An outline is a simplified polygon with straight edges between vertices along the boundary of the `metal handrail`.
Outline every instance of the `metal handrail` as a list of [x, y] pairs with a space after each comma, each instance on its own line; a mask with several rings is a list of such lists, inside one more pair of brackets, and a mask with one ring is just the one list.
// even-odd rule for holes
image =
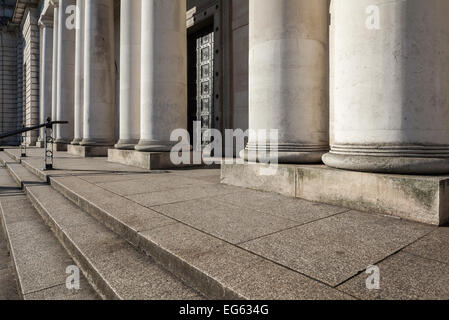
[[5, 134], [4, 134], [0, 136], [0, 140], [25, 133], [43, 128], [45, 127], [46, 128], [51, 129], [54, 125], [61, 124], [68, 124], [68, 121], [51, 121], [49, 118], [46, 123], [31, 127], [25, 127], [19, 130]]
[[20, 160], [21, 163], [23, 157], [26, 157], [26, 142], [24, 138], [28, 132], [45, 128], [44, 133], [44, 166], [43, 170], [52, 170], [54, 166], [54, 144], [53, 129], [54, 125], [59, 125], [68, 124], [68, 121], [51, 121], [51, 118], [48, 118], [46, 123], [38, 125], [31, 127], [25, 127], [19, 130], [5, 134], [0, 135], [0, 140], [10, 137], [18, 135], [22, 135], [22, 139]]

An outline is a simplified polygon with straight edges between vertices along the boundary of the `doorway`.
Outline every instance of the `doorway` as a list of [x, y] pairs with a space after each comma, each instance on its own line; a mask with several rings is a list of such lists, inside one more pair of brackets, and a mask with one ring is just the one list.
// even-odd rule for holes
[[188, 129], [193, 143], [193, 124], [195, 120], [201, 124], [201, 143], [203, 150], [212, 142], [210, 137], [206, 134], [209, 129], [214, 129], [215, 110], [214, 95], [216, 84], [214, 80], [214, 71], [215, 63], [214, 59], [215, 43], [214, 29], [213, 24], [208, 24], [197, 31], [189, 35], [188, 40]]

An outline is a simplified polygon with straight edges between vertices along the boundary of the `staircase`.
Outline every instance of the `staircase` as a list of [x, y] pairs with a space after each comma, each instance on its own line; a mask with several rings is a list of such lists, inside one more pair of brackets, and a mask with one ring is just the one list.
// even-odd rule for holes
[[[189, 300], [212, 299], [351, 299], [351, 297], [334, 288], [328, 286], [252, 253], [125, 199], [75, 176], [55, 174], [51, 177], [28, 161], [19, 162], [17, 154], [8, 149], [0, 153], [0, 161], [13, 179], [25, 193], [15, 198], [1, 198], [2, 214], [2, 224], [6, 230], [23, 298], [29, 298], [29, 292], [45, 292], [42, 288], [60, 286], [59, 291], [48, 298], [124, 299], [128, 300], [183, 299]], [[72, 293], [59, 284], [68, 276], [63, 270], [72, 263], [82, 270], [84, 292]], [[29, 267], [26, 271], [15, 257], [26, 257], [26, 253], [33, 250], [41, 257], [44, 268], [24, 264]], [[20, 216], [19, 212], [27, 212], [23, 219], [34, 224], [21, 227], [28, 232], [15, 240], [12, 230], [15, 217]], [[23, 279], [36, 279], [41, 277], [54, 280], [54, 282], [29, 289]], [[29, 246], [22, 250], [23, 241]]]
[[[8, 171], [11, 177], [3, 175], [0, 185], [9, 185], [14, 181], [23, 189], [24, 193], [4, 196], [0, 198], [1, 210], [1, 219], [17, 278], [20, 297], [27, 300], [40, 299], [60, 300], [65, 299], [87, 300], [98, 299], [154, 300], [159, 299], [169, 300], [173, 299], [202, 299], [201, 295], [170, 273], [152, 259], [139, 251], [57, 192], [53, 188], [2, 152], [0, 156], [0, 160]], [[74, 265], [81, 269], [80, 290], [68, 290], [66, 284], [67, 268]]]

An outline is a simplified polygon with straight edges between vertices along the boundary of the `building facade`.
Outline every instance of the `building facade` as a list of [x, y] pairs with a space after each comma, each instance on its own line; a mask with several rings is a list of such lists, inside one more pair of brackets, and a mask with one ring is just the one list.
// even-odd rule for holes
[[[59, 149], [98, 148], [97, 156], [111, 149], [141, 152], [169, 152], [173, 146], [170, 136], [174, 129], [184, 128], [193, 134], [192, 121], [200, 121], [203, 134], [209, 129], [278, 129], [278, 139], [275, 144], [280, 163], [324, 163], [332, 167], [358, 171], [415, 174], [447, 173], [449, 169], [449, 93], [447, 81], [449, 50], [446, 45], [449, 26], [444, 15], [449, 6], [446, 0], [418, 1], [344, 0], [171, 0], [19, 0], [15, 8], [9, 27], [2, 29], [2, 56], [9, 59], [2, 67], [16, 65], [9, 78], [2, 76], [0, 90], [14, 90], [12, 83], [17, 82], [16, 94], [2, 93], [5, 131], [15, 124], [29, 126], [48, 119], [69, 121], [69, 125], [57, 126], [56, 142]], [[250, 136], [245, 150], [232, 150], [235, 156], [274, 149], [274, 143]], [[26, 137], [29, 145], [42, 144], [42, 133]], [[211, 141], [205, 133], [201, 139], [205, 148]], [[18, 117], [14, 121], [14, 108]]]

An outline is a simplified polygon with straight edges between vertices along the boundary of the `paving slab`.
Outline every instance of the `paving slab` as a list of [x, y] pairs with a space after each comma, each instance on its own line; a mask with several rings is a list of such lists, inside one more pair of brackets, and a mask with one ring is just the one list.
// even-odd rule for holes
[[193, 169], [185, 170], [177, 170], [171, 171], [172, 174], [181, 176], [190, 177], [190, 178], [208, 182], [213, 183], [221, 183], [220, 169], [209, 168], [199, 169], [191, 168]]
[[205, 185], [211, 184], [207, 182], [199, 182], [198, 180], [177, 176], [176, 178], [172, 176], [153, 175], [147, 179], [143, 179], [105, 183], [100, 183], [98, 186], [122, 196], [127, 196], [137, 194], [170, 190], [186, 188], [202, 184]]
[[243, 189], [239, 188], [237, 192], [221, 196], [216, 200], [226, 203], [230, 203], [241, 207], [250, 208], [272, 215], [296, 221], [302, 224], [321, 219], [337, 214], [349, 211], [349, 209], [317, 203], [307, 201], [266, 192]]
[[3, 269], [5, 270], [0, 270], [0, 300], [4, 301], [5, 300], [20, 300], [20, 296], [18, 295], [17, 288], [17, 283], [14, 277], [13, 271], [9, 269]]
[[265, 214], [251, 209], [243, 208], [221, 202], [211, 199], [201, 199], [166, 205], [153, 207], [154, 210], [186, 224], [234, 244], [243, 242], [297, 226], [297, 222], [274, 216]]
[[[14, 273], [11, 263], [11, 259], [7, 245], [7, 242], [3, 231], [3, 227], [0, 221], [0, 300], [19, 300], [20, 298], [18, 294], [17, 282]], [[1, 173], [4, 170], [0, 170]]]
[[426, 258], [436, 260], [445, 263], [449, 264], [449, 227], [441, 227], [430, 234], [417, 241], [404, 249], [405, 252], [416, 255]]
[[193, 200], [205, 198], [210, 198], [220, 200], [228, 194], [231, 193], [235, 194], [239, 188], [217, 184], [211, 184], [213, 185], [197, 186], [193, 186], [186, 188], [147, 193], [127, 196], [127, 198], [144, 206], [151, 207]]
[[[186, 281], [197, 284], [200, 290], [209, 292], [209, 297], [216, 299], [234, 299], [238, 298], [267, 300], [272, 299], [297, 299], [301, 300], [352, 299], [352, 297], [312, 279], [243, 250], [202, 232], [181, 224], [176, 224], [141, 233], [142, 241], [142, 249], [155, 255], [159, 261], [167, 265], [175, 272], [182, 275]], [[178, 258], [173, 260], [173, 256]]]
[[[74, 177], [62, 177], [52, 179], [52, 186], [72, 202], [119, 234], [124, 235], [127, 240], [133, 243], [136, 243], [137, 232], [146, 230], [174, 223], [175, 221], [158, 213], [135, 202], [119, 196], [81, 179]], [[52, 197], [49, 193], [48, 197]]]
[[96, 293], [89, 284], [85, 278], [80, 281], [80, 290], [73, 290], [67, 289], [66, 285], [61, 285], [32, 293], [26, 294], [24, 297], [25, 300], [48, 301], [53, 301], [74, 300], [78, 301], [83, 300], [83, 301], [94, 300], [98, 300], [98, 297]]
[[89, 175], [78, 175], [76, 176], [88, 182], [95, 184], [111, 182], [118, 182], [132, 180], [144, 179], [148, 179], [151, 175], [159, 174], [163, 174], [166, 172], [160, 173], [149, 173], [144, 172], [140, 173], [134, 173], [130, 174], [122, 173], [111, 174], [107, 174], [101, 173], [103, 174]]
[[318, 279], [332, 286], [336, 286], [365, 269], [369, 266], [378, 262], [433, 231], [434, 227], [383, 216], [351, 211], [302, 226], [245, 243], [242, 247], [313, 278]]
[[339, 289], [361, 299], [370, 300], [449, 300], [449, 279], [448, 264], [442, 263], [406, 253], [407, 252], [400, 252], [388, 258], [378, 265], [380, 273], [380, 290], [368, 290], [366, 284], [367, 278], [371, 275], [363, 273], [341, 285]]

